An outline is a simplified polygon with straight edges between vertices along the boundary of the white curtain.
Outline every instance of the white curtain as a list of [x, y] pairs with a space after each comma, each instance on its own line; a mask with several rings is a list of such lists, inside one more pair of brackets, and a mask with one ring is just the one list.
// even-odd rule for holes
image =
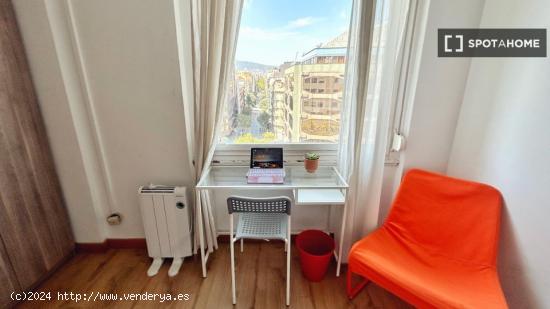
[[352, 244], [377, 227], [386, 151], [390, 125], [390, 114], [392, 103], [392, 96], [397, 78], [397, 60], [402, 41], [409, 0], [354, 0], [350, 30], [349, 46], [347, 56], [346, 77], [341, 125], [341, 139], [339, 151], [339, 169], [348, 180], [350, 186], [346, 201], [347, 214], [345, 219], [347, 223], [344, 233], [344, 260], [347, 260], [347, 253]]
[[[193, 134], [188, 134], [187, 139], [189, 154], [193, 161], [195, 182], [198, 182], [210, 165], [218, 138], [221, 120], [226, 98], [227, 82], [230, 78], [234, 61], [243, 0], [190, 0], [191, 30], [191, 49], [192, 85], [189, 91], [190, 102], [185, 102], [187, 129]], [[209, 252], [217, 247], [216, 232], [209, 194], [205, 192], [195, 197], [195, 209], [202, 204], [202, 218], [195, 216], [195, 227], [200, 219], [205, 229], [205, 239]], [[196, 253], [199, 234], [195, 231], [195, 251]]]

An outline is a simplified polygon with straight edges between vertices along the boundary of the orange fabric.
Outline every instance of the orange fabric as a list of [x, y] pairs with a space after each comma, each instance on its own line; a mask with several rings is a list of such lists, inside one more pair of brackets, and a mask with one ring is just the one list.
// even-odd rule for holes
[[508, 308], [501, 289], [496, 268], [497, 249], [500, 223], [501, 197], [497, 190], [487, 185], [453, 178], [419, 170], [411, 170], [405, 176], [392, 206], [390, 214], [382, 227], [356, 243], [351, 249], [349, 257], [349, 271], [369, 279], [414, 305], [421, 308]]

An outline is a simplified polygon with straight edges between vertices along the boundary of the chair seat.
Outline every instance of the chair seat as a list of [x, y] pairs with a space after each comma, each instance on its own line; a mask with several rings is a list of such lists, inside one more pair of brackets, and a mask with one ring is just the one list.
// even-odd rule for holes
[[349, 271], [367, 278], [419, 308], [507, 308], [506, 302], [500, 286], [496, 269], [492, 265], [482, 266], [463, 260], [458, 260], [450, 258], [438, 252], [429, 252], [419, 245], [407, 240], [402, 236], [386, 228], [382, 227], [355, 244], [350, 251], [349, 260]]
[[240, 213], [238, 219], [237, 230], [235, 238], [238, 239], [244, 238], [245, 239], [278, 239], [285, 240], [287, 237], [287, 215], [283, 213]]

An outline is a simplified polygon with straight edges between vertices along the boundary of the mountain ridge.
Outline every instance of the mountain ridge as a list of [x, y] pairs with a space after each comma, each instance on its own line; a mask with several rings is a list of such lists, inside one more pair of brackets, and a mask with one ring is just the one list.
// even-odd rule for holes
[[275, 66], [258, 63], [249, 61], [241, 61], [237, 60], [236, 63], [236, 69], [239, 70], [255, 71], [260, 72], [266, 72], [270, 70], [271, 69], [275, 68]]

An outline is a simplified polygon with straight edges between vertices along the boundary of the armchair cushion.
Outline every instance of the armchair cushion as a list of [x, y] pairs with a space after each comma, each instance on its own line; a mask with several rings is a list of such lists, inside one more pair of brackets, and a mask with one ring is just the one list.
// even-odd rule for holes
[[405, 176], [393, 204], [388, 218], [380, 228], [355, 244], [351, 249], [348, 262], [349, 271], [369, 279], [414, 305], [421, 308], [507, 308], [506, 302], [501, 289], [496, 268], [501, 202], [500, 192], [488, 185], [457, 179], [420, 170], [411, 170]]

